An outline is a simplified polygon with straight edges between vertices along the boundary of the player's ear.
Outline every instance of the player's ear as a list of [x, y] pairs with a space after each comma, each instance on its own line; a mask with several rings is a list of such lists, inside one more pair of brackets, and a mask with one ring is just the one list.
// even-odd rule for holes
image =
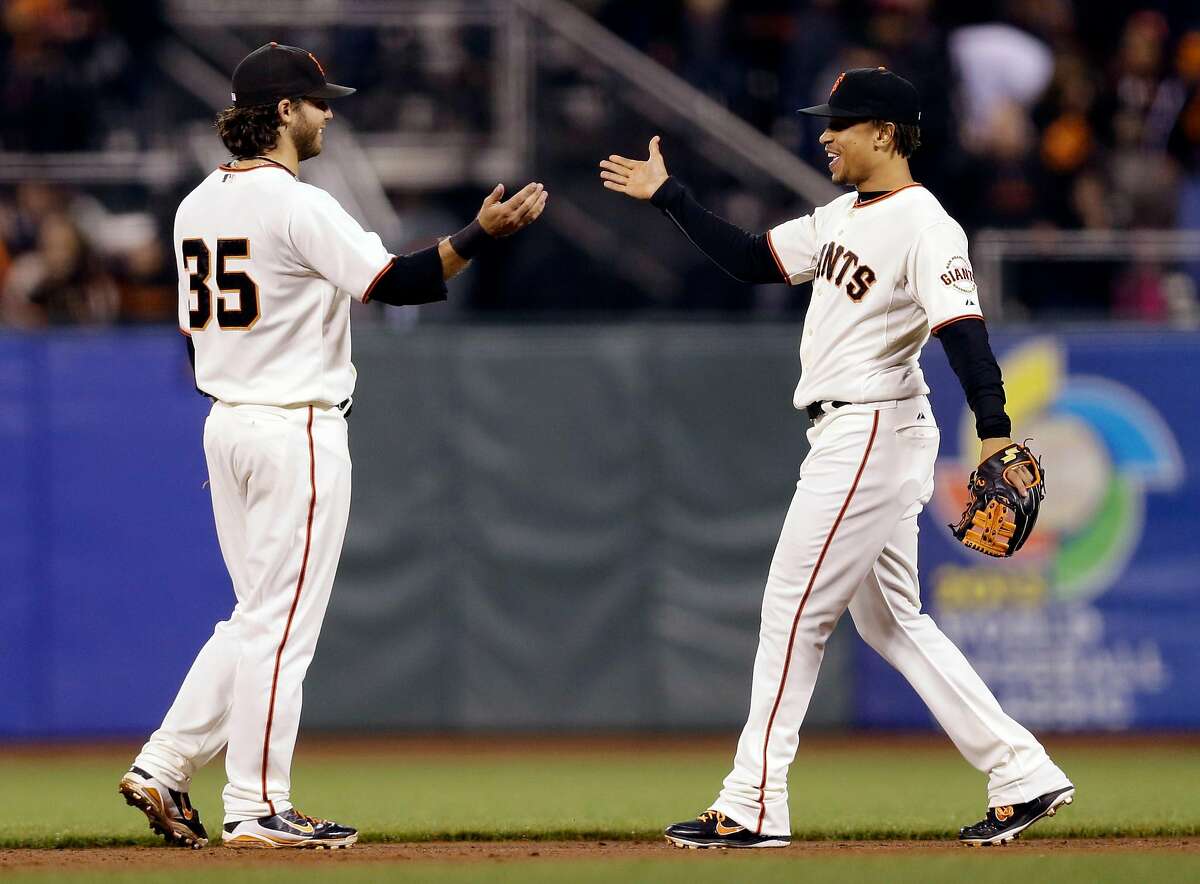
[[889, 150], [895, 145], [896, 129], [896, 124], [885, 121], [876, 121], [875, 127], [874, 150]]

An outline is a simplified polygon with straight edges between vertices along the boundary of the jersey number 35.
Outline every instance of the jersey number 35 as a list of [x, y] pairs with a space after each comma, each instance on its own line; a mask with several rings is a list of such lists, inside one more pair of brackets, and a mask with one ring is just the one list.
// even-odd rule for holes
[[[215, 298], [217, 322], [221, 329], [249, 330], [259, 318], [259, 292], [257, 284], [244, 271], [228, 269], [227, 262], [232, 259], [248, 259], [250, 255], [249, 241], [245, 238], [218, 239], [216, 279], [220, 292]], [[211, 270], [211, 252], [203, 239], [191, 238], [182, 241], [182, 256], [189, 275], [190, 288], [195, 300], [195, 309], [189, 309], [189, 322], [191, 330], [203, 330], [208, 326], [213, 314], [213, 295], [209, 285]], [[234, 293], [238, 295], [236, 308], [230, 308], [225, 295]]]

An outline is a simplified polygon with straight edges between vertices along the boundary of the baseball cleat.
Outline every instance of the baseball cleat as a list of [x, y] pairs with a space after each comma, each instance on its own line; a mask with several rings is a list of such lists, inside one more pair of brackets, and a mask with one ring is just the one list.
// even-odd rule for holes
[[256, 819], [228, 823], [223, 826], [222, 841], [227, 848], [289, 848], [334, 849], [348, 847], [356, 843], [358, 834], [355, 828], [302, 814], [292, 808], [281, 813]]
[[142, 811], [148, 819], [151, 830], [163, 836], [169, 844], [199, 849], [207, 845], [208, 836], [198, 813], [191, 805], [189, 795], [170, 788], [141, 768], [134, 766], [121, 778], [118, 789], [128, 804]]
[[1054, 816], [1059, 808], [1073, 803], [1075, 791], [1073, 784], [1066, 787], [1049, 792], [1033, 800], [1019, 804], [989, 808], [984, 819], [960, 830], [959, 841], [969, 846], [985, 846], [1002, 845], [1017, 839], [1024, 830], [1043, 817]]
[[769, 836], [756, 834], [716, 810], [709, 809], [695, 819], [674, 824], [665, 829], [667, 841], [677, 847], [693, 849], [702, 848], [749, 848], [786, 847], [790, 842], [790, 836]]

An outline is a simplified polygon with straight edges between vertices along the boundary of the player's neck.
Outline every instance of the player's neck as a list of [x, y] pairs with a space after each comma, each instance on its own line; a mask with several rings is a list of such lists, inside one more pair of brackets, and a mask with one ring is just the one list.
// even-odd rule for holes
[[859, 192], [890, 192], [914, 183], [907, 160], [903, 158], [896, 157], [877, 168], [865, 179], [857, 183], [856, 187]]
[[261, 156], [286, 167], [293, 175], [298, 177], [298, 172], [300, 160], [296, 149], [291, 140], [285, 137], [280, 137], [276, 147], [264, 152]]

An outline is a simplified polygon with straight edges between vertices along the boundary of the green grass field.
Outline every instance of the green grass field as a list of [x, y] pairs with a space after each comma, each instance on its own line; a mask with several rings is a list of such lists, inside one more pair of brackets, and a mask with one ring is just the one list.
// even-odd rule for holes
[[[692, 748], [583, 748], [551, 744], [523, 754], [512, 749], [421, 753], [399, 739], [393, 751], [380, 742], [339, 752], [298, 750], [292, 794], [301, 810], [358, 825], [365, 841], [556, 839], [658, 839], [664, 824], [694, 815], [711, 801], [728, 767], [733, 739], [720, 751], [709, 741]], [[947, 744], [849, 740], [843, 744], [825, 740], [803, 747], [790, 777], [794, 833], [800, 839], [946, 839], [985, 809], [984, 781]], [[1034, 850], [1038, 837], [1200, 836], [1200, 754], [1194, 744], [1052, 745], [1052, 749], [1079, 789], [1076, 803], [1055, 819], [1040, 823], [1020, 850]], [[114, 787], [130, 756], [124, 748], [52, 757], [0, 752], [0, 847], [53, 847], [157, 844], [140, 814], [124, 805]], [[701, 882], [711, 864], [695, 865], [692, 853], [683, 859], [572, 862], [569, 875], [546, 861], [516, 873], [509, 863], [488, 870], [487, 880], [649, 880]], [[805, 880], [959, 880], [974, 858], [956, 855], [921, 857], [824, 857], [805, 862]], [[1083, 877], [1060, 870], [1054, 877], [1085, 880], [1177, 880], [1169, 868], [1200, 876], [1198, 855], [1117, 855], [1041, 857], [1042, 864], [1070, 863]], [[212, 832], [219, 827], [222, 768], [214, 766], [198, 775], [191, 794]], [[755, 861], [755, 881], [795, 879], [796, 863], [759, 855], [728, 862]], [[387, 880], [482, 880], [479, 868], [425, 864], [420, 878], [387, 876]], [[382, 880], [363, 867], [321, 869], [313, 880]], [[1006, 875], [1023, 874], [1019, 863], [1038, 858], [1010, 853], [1002, 862]], [[247, 870], [235, 880], [271, 881], [274, 870]], [[288, 880], [308, 880], [305, 868], [284, 870]], [[96, 880], [153, 881], [142, 873]], [[172, 878], [201, 881], [207, 877], [172, 870]], [[888, 870], [883, 879], [870, 874], [871, 867]], [[28, 880], [53, 880], [43, 873]]]

